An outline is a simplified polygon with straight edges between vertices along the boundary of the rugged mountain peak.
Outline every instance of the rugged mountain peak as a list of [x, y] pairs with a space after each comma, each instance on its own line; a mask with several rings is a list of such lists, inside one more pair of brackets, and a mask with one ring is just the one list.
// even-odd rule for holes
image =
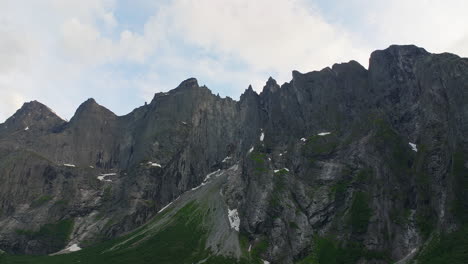
[[[389, 53], [393, 55], [416, 56], [422, 55], [426, 55], [431, 54], [424, 49], [425, 48], [418, 47], [414, 45], [391, 45], [386, 49], [382, 51]], [[377, 53], [380, 51], [378, 50], [373, 53]]]
[[386, 65], [394, 63], [400, 68], [406, 71], [408, 71], [406, 66], [413, 63], [417, 59], [422, 56], [431, 55], [425, 49], [412, 45], [393, 45], [383, 50], [377, 50], [371, 53], [369, 65], [369, 70], [377, 66], [382, 65]]
[[31, 114], [40, 116], [49, 115], [56, 116], [56, 114], [49, 108], [43, 104], [35, 100], [28, 102], [24, 103], [22, 107], [16, 112], [14, 116], [18, 117], [27, 114]]
[[39, 102], [34, 100], [34, 101], [24, 103], [22, 107], [12, 116], [8, 119], [6, 121], [3, 125], [4, 128], [10, 131], [21, 129], [29, 130], [30, 128], [49, 129], [64, 122], [61, 118], [54, 113], [50, 108]]
[[180, 85], [176, 88], [194, 88], [199, 87], [198, 82], [196, 78], [190, 78], [188, 79], [187, 79], [180, 83]]
[[343, 72], [349, 72], [353, 73], [357, 71], [360, 72], [366, 72], [367, 70], [358, 62], [354, 60], [351, 60], [351, 61], [344, 63], [337, 63], [332, 66], [332, 71], [338, 74], [342, 73]]
[[280, 89], [280, 86], [278, 85], [276, 80], [271, 77], [270, 76], [266, 83], [262, 91], [262, 95], [264, 93], [273, 93]]
[[300, 76], [303, 75], [302, 73], [296, 70], [293, 70], [292, 73], [292, 78], [295, 79]]
[[82, 103], [78, 108], [75, 114], [72, 118], [70, 122], [71, 123], [75, 123], [79, 121], [80, 120], [89, 119], [104, 120], [109, 119], [113, 119], [117, 117], [115, 114], [106, 108], [98, 104], [93, 98], [89, 98], [89, 99]]
[[251, 85], [248, 86], [248, 87], [240, 97], [240, 100], [241, 102], [244, 101], [249, 98], [254, 98], [258, 97], [258, 95], [253, 89]]

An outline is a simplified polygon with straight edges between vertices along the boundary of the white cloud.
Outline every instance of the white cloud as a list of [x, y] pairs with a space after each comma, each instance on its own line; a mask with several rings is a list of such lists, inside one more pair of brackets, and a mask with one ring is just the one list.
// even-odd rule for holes
[[3, 89], [4, 88], [1, 83], [1, 79], [0, 82], [0, 120], [5, 120], [10, 116], [18, 109], [21, 107], [25, 100], [23, 96], [15, 91]]
[[468, 56], [468, 51], [459, 40], [468, 34], [466, 9], [468, 11], [468, 2], [464, 0], [417, 0], [407, 1], [403, 0], [383, 1], [357, 0], [351, 0], [349, 5], [354, 5], [358, 10], [356, 14], [364, 18], [361, 22], [367, 33], [372, 36], [371, 40], [373, 48], [384, 48], [393, 43], [402, 44], [415, 44], [423, 47], [432, 52], [456, 52], [463, 56]]
[[134, 33], [128, 30], [123, 30], [120, 34], [120, 38], [115, 41], [108, 37], [103, 36], [100, 30], [91, 24], [85, 24], [75, 18], [65, 21], [61, 28], [61, 33], [63, 44], [62, 46], [66, 55], [78, 62], [90, 64], [89, 66], [96, 64], [102, 64], [121, 60], [125, 60], [142, 63], [148, 58], [155, 49], [158, 44], [153, 42], [151, 38]]
[[[83, 99], [94, 97], [121, 115], [136, 106], [140, 99], [151, 100], [154, 92], [171, 89], [188, 77], [198, 77], [200, 84], [207, 84], [213, 91], [236, 98], [251, 83], [258, 92], [270, 74], [280, 82], [290, 81], [291, 70], [310, 71], [353, 59], [366, 66], [370, 52], [374, 49], [381, 49], [393, 44], [415, 43], [433, 52], [449, 51], [468, 57], [468, 15], [468, 2], [460, 0], [437, 0], [391, 1], [351, 0], [326, 5], [340, 5], [342, 17], [352, 16], [341, 20], [334, 19], [312, 2], [305, 0], [250, 1], [246, 0], [228, 1], [205, 0], [137, 1], [128, 6], [138, 5], [154, 11], [141, 28], [127, 27], [122, 14], [118, 13], [119, 0], [45, 0], [41, 1], [6, 1], [0, 10], [0, 121], [13, 113], [20, 101], [37, 99], [47, 104], [62, 116], [69, 118]], [[339, 24], [339, 20], [351, 22]]]
[[282, 0], [273, 2], [266, 0], [250, 1], [246, 0], [232, 1], [200, 0], [175, 0], [158, 14], [160, 19], [156, 22], [160, 24], [166, 23], [173, 28], [172, 34], [178, 34], [185, 40], [195, 44], [210, 52], [238, 58], [251, 65], [253, 71], [271, 71], [280, 72], [289, 76], [291, 70], [296, 69], [305, 71], [322, 68], [337, 62], [347, 61], [353, 58], [365, 62], [368, 56], [359, 48], [354, 47], [351, 35], [341, 29], [328, 24], [319, 14], [315, 12], [313, 6], [302, 0]]

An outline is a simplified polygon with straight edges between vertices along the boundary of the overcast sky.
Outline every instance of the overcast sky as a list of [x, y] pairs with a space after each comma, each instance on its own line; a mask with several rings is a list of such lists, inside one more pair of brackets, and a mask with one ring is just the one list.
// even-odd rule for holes
[[291, 80], [291, 70], [307, 72], [355, 59], [367, 68], [370, 51], [385, 48], [392, 44], [415, 44], [435, 53], [448, 51], [468, 58], [468, 0], [335, 0], [172, 0], [0, 0], [0, 123], [10, 116], [26, 101], [37, 100], [47, 105], [64, 118], [70, 119], [79, 104], [91, 97], [117, 114], [122, 115], [152, 99], [154, 93], [173, 89], [182, 81], [190, 77], [196, 77], [200, 84], [205, 84], [215, 93], [237, 99], [250, 83], [259, 92], [270, 75], [281, 83]]

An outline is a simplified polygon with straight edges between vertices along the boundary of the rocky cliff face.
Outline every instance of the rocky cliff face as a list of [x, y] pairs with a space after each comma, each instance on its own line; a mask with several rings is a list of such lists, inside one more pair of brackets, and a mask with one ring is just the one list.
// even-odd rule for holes
[[[384, 263], [409, 259], [421, 252], [434, 236], [459, 230], [467, 221], [467, 186], [468, 83], [468, 60], [451, 54], [431, 54], [416, 46], [392, 46], [387, 49], [372, 53], [368, 70], [354, 61], [304, 74], [294, 71], [292, 80], [280, 86], [270, 77], [260, 95], [248, 88], [238, 101], [213, 95], [208, 88], [199, 86], [195, 79], [188, 79], [169, 93], [157, 93], [151, 103], [136, 109], [126, 116], [117, 116], [91, 99], [81, 105], [69, 123], [64, 121], [39, 102], [27, 103], [0, 127], [0, 249], [10, 253], [46, 254], [58, 251], [68, 245], [79, 244], [84, 247], [127, 233], [145, 223], [167, 204], [206, 181], [205, 176], [211, 172], [230, 168], [229, 177], [218, 188], [225, 208], [238, 212], [240, 224], [237, 240], [227, 239], [225, 245], [217, 235], [211, 235], [206, 244], [216, 254], [242, 259], [239, 241], [254, 249], [258, 257], [274, 263], [318, 262], [326, 247], [348, 258], [335, 263]], [[214, 214], [216, 220], [224, 214]]]

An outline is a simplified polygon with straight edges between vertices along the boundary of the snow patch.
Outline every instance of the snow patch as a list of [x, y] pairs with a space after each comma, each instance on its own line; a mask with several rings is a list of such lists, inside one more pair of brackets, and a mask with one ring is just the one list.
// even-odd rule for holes
[[304, 142], [308, 141], [307, 140], [306, 138], [301, 138], [300, 140]]
[[249, 244], [248, 252], [251, 252], [252, 244]]
[[210, 173], [207, 175], [206, 176], [204, 180], [204, 182], [207, 182], [212, 176], [220, 171], [220, 169], [219, 169], [215, 171]]
[[263, 141], [264, 139], [264, 132], [262, 132], [260, 136], [260, 141]]
[[319, 136], [325, 136], [331, 134], [331, 132], [322, 132], [317, 134]]
[[182, 121], [181, 123], [184, 125], [187, 125], [187, 122]]
[[76, 244], [72, 244], [71, 246], [65, 249], [66, 250], [70, 252], [75, 252], [81, 250], [81, 248]]
[[77, 167], [73, 164], [69, 164], [65, 163], [67, 164], [63, 164], [63, 166], [70, 167]]
[[253, 145], [250, 150], [249, 148], [248, 154], [249, 153], [251, 153], [254, 149]]
[[263, 261], [263, 264], [270, 264], [270, 262], [265, 260], [261, 260]]
[[28, 126], [24, 129], [25, 131], [29, 130], [29, 126]]
[[406, 256], [399, 260], [400, 261], [395, 262], [395, 264], [404, 264], [406, 263], [414, 257], [416, 252], [417, 252], [417, 248], [413, 248]]
[[157, 167], [162, 168], [162, 166], [158, 163], [152, 162], [148, 162], [148, 166], [149, 165], [153, 167]]
[[205, 184], [203, 183], [197, 186], [192, 188], [191, 190], [193, 191], [198, 189]]
[[224, 158], [222, 162], [224, 163], [230, 159], [232, 158], [229, 156], [228, 156]]
[[180, 196], [176, 198], [176, 199], [169, 203], [161, 209], [157, 212], [160, 213], [167, 209], [167, 208], [180, 198]]
[[418, 151], [417, 146], [416, 144], [409, 142], [409, 144], [413, 151], [417, 152]]
[[101, 181], [112, 182], [112, 180], [108, 179], [104, 179], [109, 176], [114, 176], [117, 174], [115, 173], [109, 173], [107, 174], [102, 174], [98, 176], [97, 175], [97, 179]]
[[240, 221], [240, 220], [237, 209], [230, 210], [228, 207], [228, 217], [231, 228], [232, 228], [237, 231], [239, 231]]
[[90, 168], [94, 168], [94, 166], [89, 166]]
[[217, 170], [208, 174], [205, 178], [201, 184], [191, 189], [193, 191], [198, 189], [203, 186], [207, 184], [213, 175], [214, 175], [220, 171], [220, 169]]
[[289, 169], [288, 168], [284, 168], [282, 169], [278, 169], [274, 170], [274, 173], [276, 173], [282, 170], [287, 170], [285, 171], [289, 172]]

